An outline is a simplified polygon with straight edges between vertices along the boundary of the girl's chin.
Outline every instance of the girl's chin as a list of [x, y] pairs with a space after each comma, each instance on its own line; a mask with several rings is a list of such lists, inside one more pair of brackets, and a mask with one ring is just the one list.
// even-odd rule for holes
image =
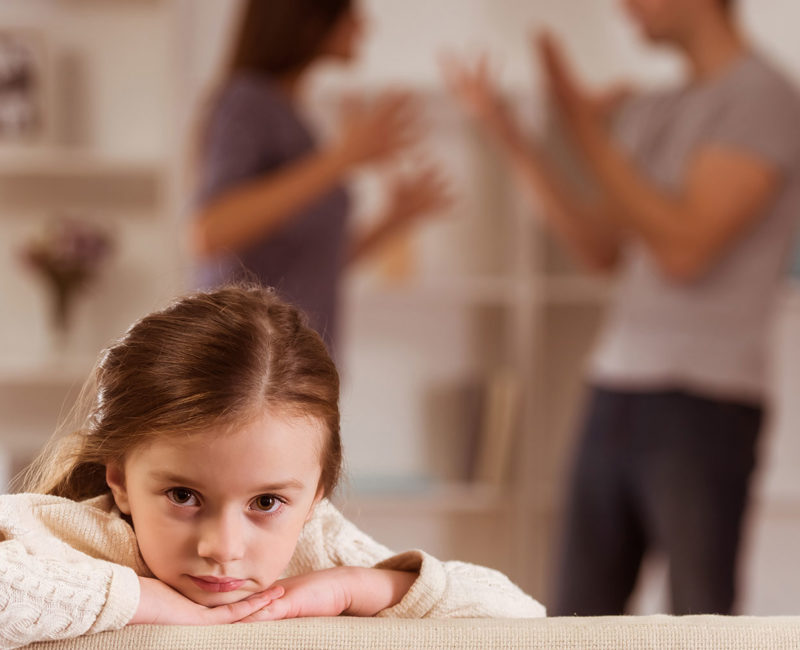
[[191, 600], [201, 605], [208, 607], [213, 607], [223, 605], [227, 605], [247, 598], [252, 595], [251, 591], [238, 590], [224, 593], [207, 593], [195, 588], [191, 591], [187, 590], [181, 590], [182, 594]]

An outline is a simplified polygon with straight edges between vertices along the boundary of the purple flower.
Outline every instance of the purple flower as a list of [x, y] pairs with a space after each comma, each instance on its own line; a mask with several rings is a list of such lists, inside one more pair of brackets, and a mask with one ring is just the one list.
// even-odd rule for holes
[[67, 326], [69, 307], [72, 296], [95, 277], [101, 266], [112, 250], [112, 241], [107, 231], [92, 223], [73, 217], [65, 217], [55, 218], [48, 224], [42, 235], [28, 242], [21, 251], [23, 260], [28, 267], [45, 279], [51, 292], [53, 303], [53, 318], [56, 326], [63, 328]]

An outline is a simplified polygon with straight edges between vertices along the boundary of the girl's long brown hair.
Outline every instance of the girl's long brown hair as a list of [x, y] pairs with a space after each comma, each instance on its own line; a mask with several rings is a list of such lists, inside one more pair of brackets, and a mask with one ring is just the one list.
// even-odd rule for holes
[[80, 500], [109, 492], [104, 471], [109, 460], [121, 462], [132, 449], [158, 437], [193, 434], [214, 427], [223, 431], [243, 423], [269, 409], [286, 415], [311, 417], [323, 423], [327, 433], [321, 454], [320, 486], [328, 497], [338, 482], [342, 459], [339, 425], [339, 376], [319, 335], [307, 326], [298, 310], [279, 299], [272, 290], [256, 287], [231, 286], [181, 297], [166, 308], [142, 318], [101, 355], [72, 416], [77, 426], [56, 437], [37, 459], [25, 477], [22, 489]]

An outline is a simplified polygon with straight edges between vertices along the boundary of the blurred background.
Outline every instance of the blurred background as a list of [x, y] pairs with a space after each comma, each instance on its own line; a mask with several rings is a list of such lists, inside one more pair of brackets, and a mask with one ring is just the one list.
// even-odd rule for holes
[[[339, 497], [347, 516], [392, 548], [421, 547], [442, 558], [467, 560], [498, 568], [547, 605], [564, 470], [580, 397], [583, 363], [614, 282], [582, 275], [570, 265], [541, 229], [492, 149], [443, 90], [436, 60], [441, 51], [489, 50], [501, 64], [502, 84], [530, 130], [543, 132], [548, 124], [527, 39], [532, 30], [548, 25], [562, 38], [584, 80], [598, 86], [625, 78], [647, 86], [677, 79], [681, 62], [641, 44], [614, 0], [362, 0], [369, 27], [361, 56], [354, 68], [324, 70], [309, 93], [307, 113], [324, 133], [342, 92], [404, 87], [420, 94], [431, 130], [425, 146], [446, 171], [457, 199], [449, 214], [413, 231], [347, 277], [341, 331], [342, 413], [348, 477]], [[26, 463], [56, 427], [102, 347], [135, 319], [191, 286], [184, 231], [191, 200], [191, 151], [197, 116], [217, 75], [238, 3], [233, 0], [0, 0], [0, 436], [3, 482]], [[771, 346], [775, 406], [764, 445], [744, 553], [742, 614], [796, 614], [800, 603], [800, 564], [788, 560], [800, 543], [800, 338], [800, 285], [788, 275]], [[800, 50], [795, 39], [800, 7], [794, 0], [741, 0], [740, 21], [752, 38], [800, 84]], [[636, 612], [663, 611], [663, 567], [653, 558], [637, 591]], [[73, 277], [55, 282], [41, 251], [62, 244], [81, 262]], [[367, 172], [352, 179], [360, 215], [382, 199], [373, 178]]]

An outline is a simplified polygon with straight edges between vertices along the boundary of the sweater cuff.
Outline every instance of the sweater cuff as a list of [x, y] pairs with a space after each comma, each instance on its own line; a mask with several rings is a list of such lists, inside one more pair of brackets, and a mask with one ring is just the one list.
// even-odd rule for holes
[[440, 601], [443, 596], [447, 582], [447, 577], [442, 563], [423, 551], [413, 550], [391, 557], [376, 564], [374, 568], [414, 572], [420, 573], [417, 578], [400, 602], [393, 606], [377, 613], [377, 617], [408, 618], [422, 618], [428, 615], [435, 604]]
[[122, 628], [132, 619], [138, 607], [140, 596], [140, 586], [138, 576], [133, 569], [108, 562], [111, 572], [105, 603], [96, 620], [87, 633], [93, 633]]

